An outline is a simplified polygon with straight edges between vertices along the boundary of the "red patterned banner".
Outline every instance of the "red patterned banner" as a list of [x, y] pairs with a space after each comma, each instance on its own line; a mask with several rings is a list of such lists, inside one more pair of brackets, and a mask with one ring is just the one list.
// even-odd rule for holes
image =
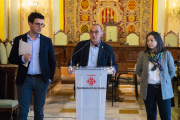
[[113, 10], [108, 8], [104, 10], [103, 9], [101, 16], [101, 20], [103, 25], [103, 22], [107, 22], [113, 19], [114, 20], [115, 15]]

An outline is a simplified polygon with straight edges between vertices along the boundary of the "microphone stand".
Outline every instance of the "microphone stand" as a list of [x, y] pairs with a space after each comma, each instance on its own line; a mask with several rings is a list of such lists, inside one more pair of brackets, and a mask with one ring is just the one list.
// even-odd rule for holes
[[74, 53], [73, 53], [71, 57], [69, 69], [72, 70], [72, 57], [77, 53], [83, 49], [83, 48], [89, 44], [89, 40], [83, 47]]

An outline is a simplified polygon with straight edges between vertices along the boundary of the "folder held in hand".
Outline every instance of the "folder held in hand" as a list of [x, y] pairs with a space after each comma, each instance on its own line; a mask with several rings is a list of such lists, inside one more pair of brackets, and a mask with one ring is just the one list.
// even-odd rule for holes
[[[28, 53], [30, 54], [31, 53], [32, 45], [26, 42], [22, 41], [22, 38], [19, 42], [19, 55], [24, 55]], [[28, 66], [28, 62], [25, 62], [23, 65], [27, 67]]]

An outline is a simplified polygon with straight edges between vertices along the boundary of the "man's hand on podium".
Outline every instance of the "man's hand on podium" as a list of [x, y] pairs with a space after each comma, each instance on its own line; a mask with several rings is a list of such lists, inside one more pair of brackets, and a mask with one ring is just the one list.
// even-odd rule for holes
[[[74, 75], [73, 70], [72, 66], [69, 66], [68, 69], [68, 74], [72, 75], [73, 73]], [[112, 76], [115, 76], [116, 71], [113, 67], [112, 70]]]
[[73, 66], [69, 66], [68, 69], [68, 74], [72, 75], [73, 72], [72, 67]]
[[113, 72], [112, 76], [115, 76], [116, 71], [113, 67], [112, 73]]

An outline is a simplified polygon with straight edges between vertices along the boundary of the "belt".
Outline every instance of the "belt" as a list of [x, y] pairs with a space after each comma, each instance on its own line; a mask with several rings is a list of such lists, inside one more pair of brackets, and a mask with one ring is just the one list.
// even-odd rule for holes
[[148, 84], [150, 85], [156, 87], [154, 88], [158, 88], [162, 85], [158, 83], [155, 84]]
[[38, 77], [42, 77], [42, 74], [27, 74], [28, 77], [34, 77], [34, 78]]

